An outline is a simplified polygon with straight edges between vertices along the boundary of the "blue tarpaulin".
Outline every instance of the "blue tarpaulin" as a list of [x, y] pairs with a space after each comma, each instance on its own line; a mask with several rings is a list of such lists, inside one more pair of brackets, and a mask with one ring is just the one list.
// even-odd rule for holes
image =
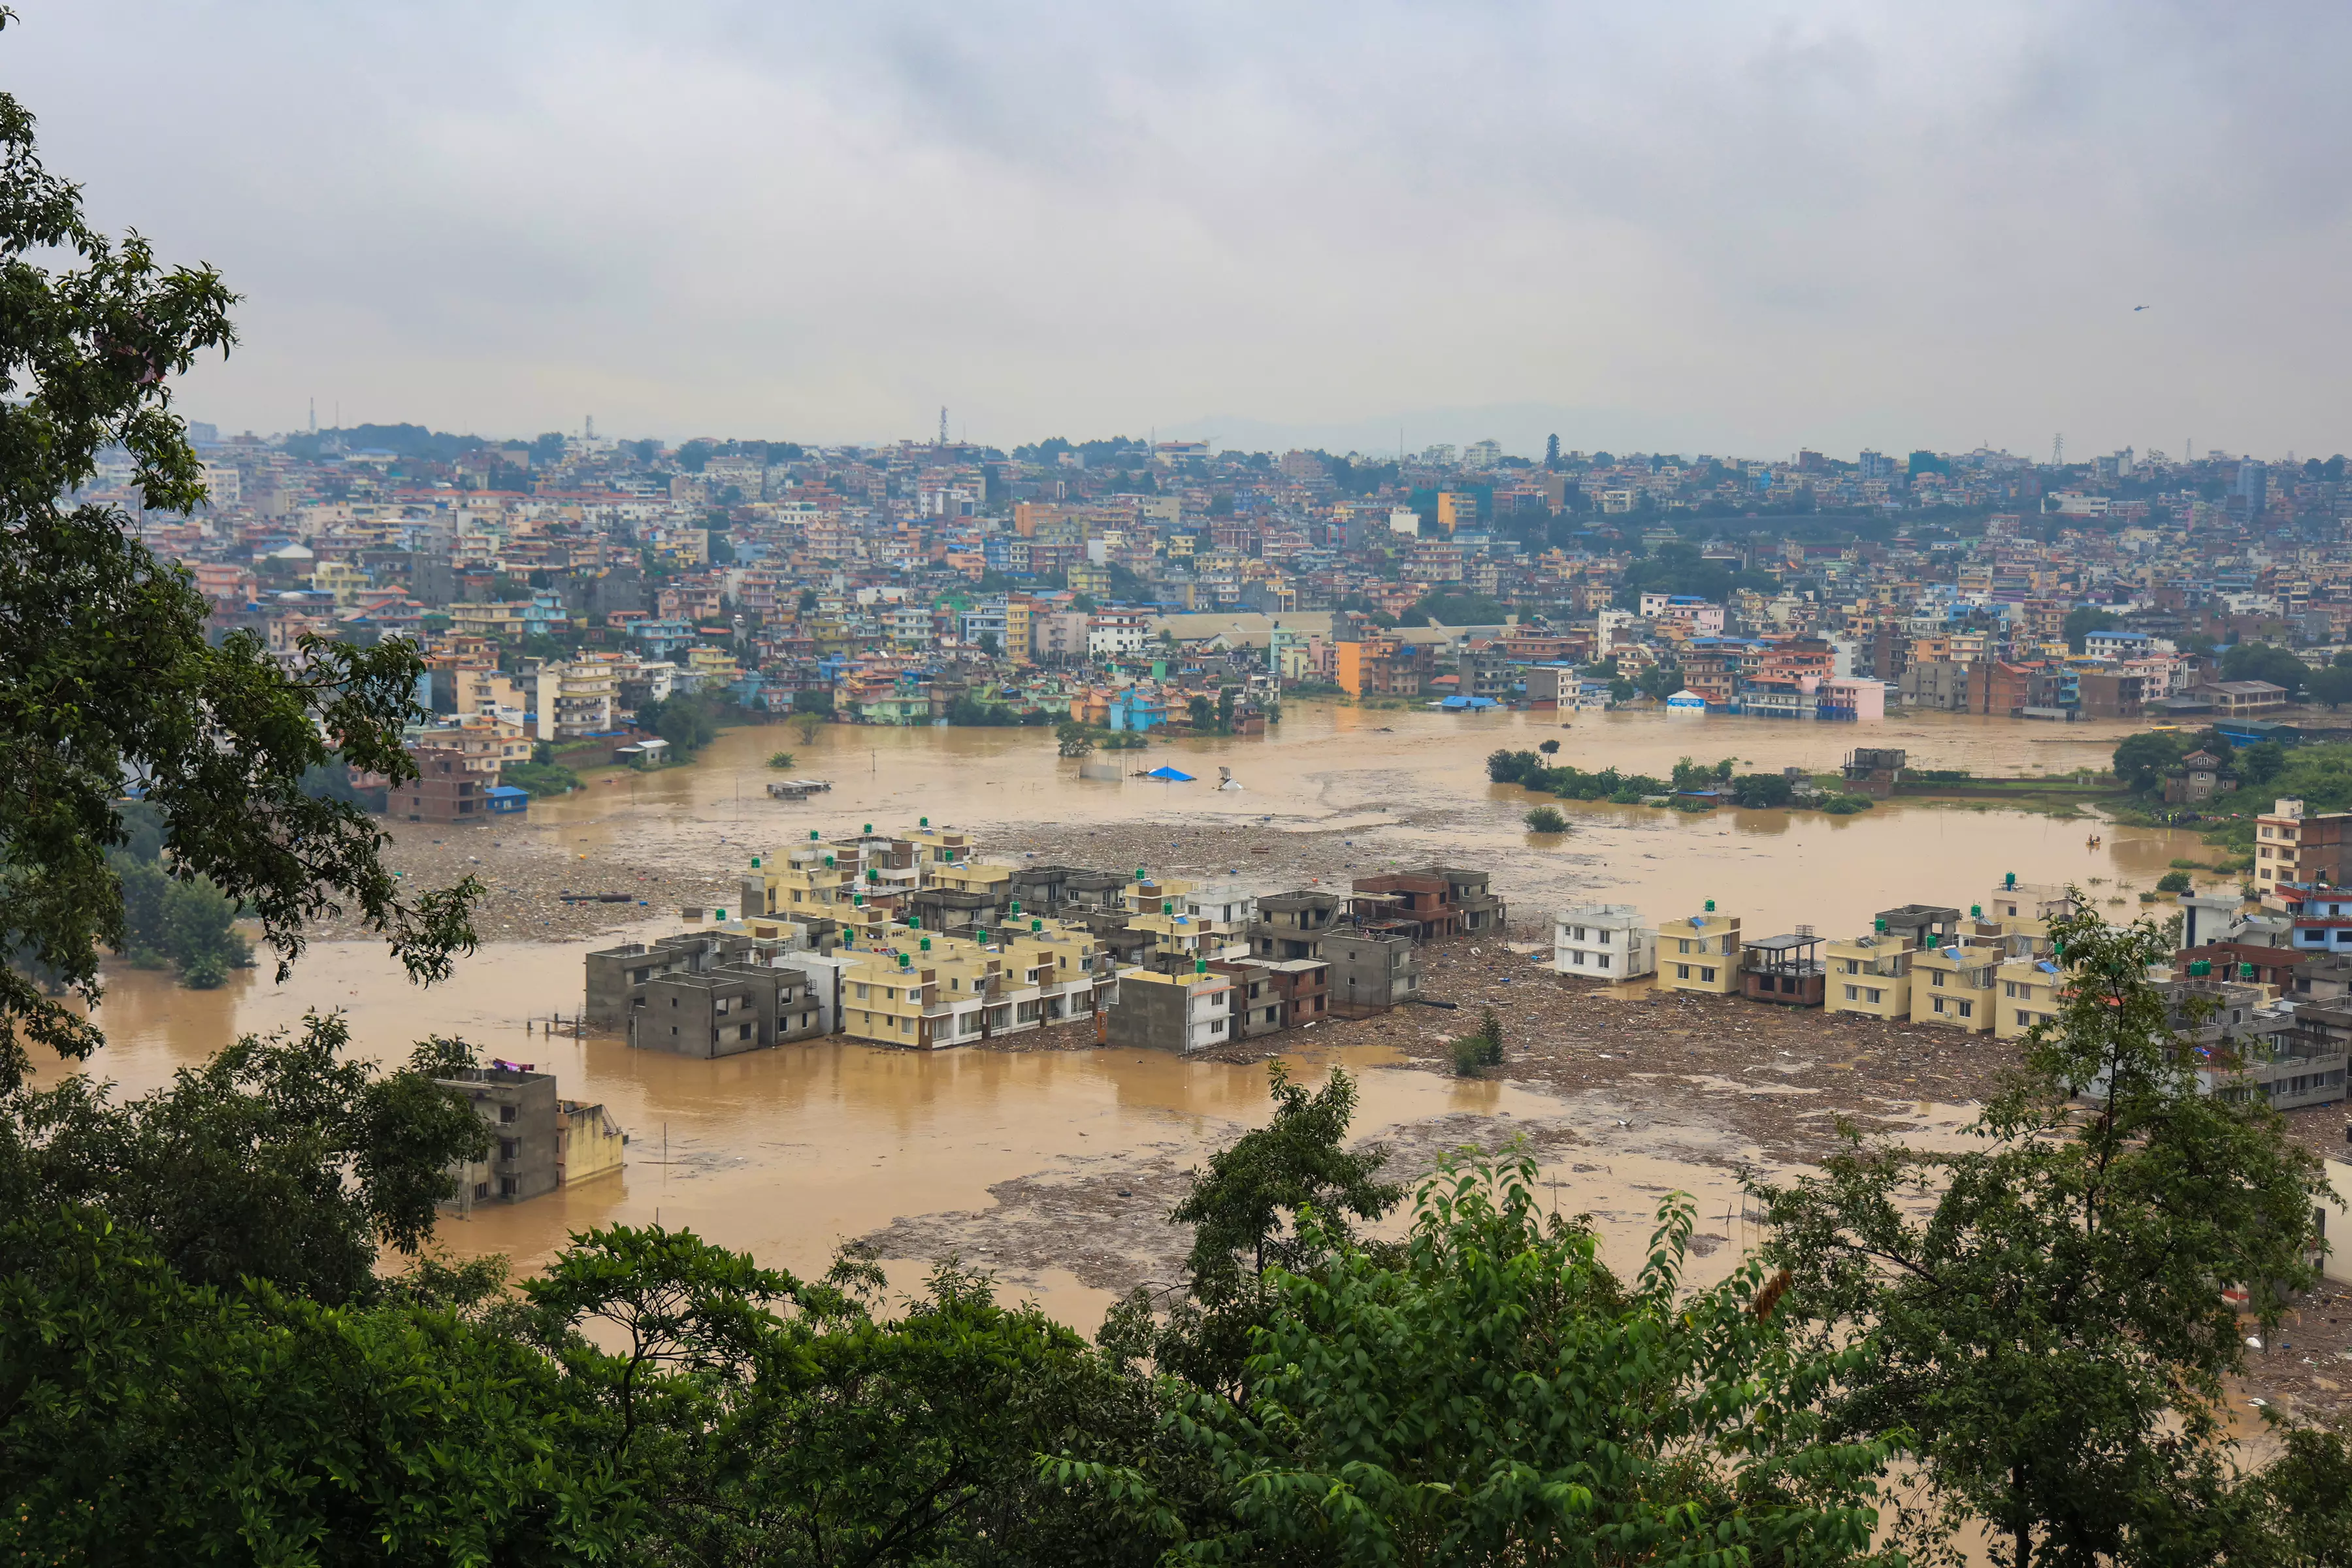
[[1164, 782], [1195, 782], [1193, 777], [1170, 766], [1163, 766], [1149, 772], [1145, 776], [1149, 778]]

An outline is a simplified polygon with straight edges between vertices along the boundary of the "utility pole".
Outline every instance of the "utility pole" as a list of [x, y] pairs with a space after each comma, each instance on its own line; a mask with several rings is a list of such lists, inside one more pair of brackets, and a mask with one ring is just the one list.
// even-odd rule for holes
[[2053, 436], [2052, 465], [2054, 468], [2063, 466], [2063, 432]]

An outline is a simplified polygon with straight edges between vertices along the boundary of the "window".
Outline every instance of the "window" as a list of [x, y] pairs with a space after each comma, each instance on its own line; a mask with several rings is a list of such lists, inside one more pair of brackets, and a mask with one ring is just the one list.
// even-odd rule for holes
[[1883, 997], [1883, 991], [1878, 988], [1866, 988], [1865, 993], [1867, 1001], [1873, 1004], [1877, 1004], [1881, 1002]]
[[509, 1175], [499, 1177], [499, 1196], [509, 1198], [516, 1196], [519, 1190], [519, 1183], [516, 1177]]
[[501, 1138], [499, 1146], [499, 1157], [503, 1161], [510, 1161], [518, 1158], [520, 1143], [518, 1139]]
[[1932, 1009], [1935, 1013], [1939, 1015], [1944, 1013], [1946, 1009], [1946, 1003], [1944, 998], [1939, 997], [1932, 999]]
[[1691, 978], [1691, 965], [1677, 963], [1675, 967], [1677, 979], [1685, 981]]
[[1595, 965], [1599, 968], [1606, 970], [1612, 967], [1611, 961], [1611, 955], [1607, 953], [1595, 954]]
[[1717, 970], [1713, 967], [1702, 967], [1701, 972], [1701, 977], [1702, 983], [1714, 983], [1717, 978]]
[[1972, 1017], [1972, 1002], [1963, 1000], [1958, 1003], [1958, 1016], [1963, 1018]]
[[2031, 1013], [2021, 1010], [2018, 1010], [2015, 1015], [2016, 1023], [2018, 1026], [2022, 1027], [2030, 1026], [2032, 1020]]
[[478, 1200], [486, 1200], [489, 1196], [490, 1189], [488, 1181], [475, 1184], [474, 1190], [474, 1197]]
[[1947, 973], [1939, 970], [1931, 972], [1932, 984], [1938, 987], [1944, 986], [1947, 983]]
[[503, 1123], [509, 1123], [517, 1121], [518, 1108], [510, 1104], [499, 1106], [499, 1121]]
[[748, 1021], [739, 1026], [739, 1040], [751, 1040], [753, 1037], [753, 1025]]
[[1844, 987], [1844, 996], [1847, 1001], [1858, 1001], [1860, 987], [1849, 984]]
[[1678, 951], [1683, 953], [1689, 953], [1693, 948], [1692, 942], [1688, 939], [1678, 939]]

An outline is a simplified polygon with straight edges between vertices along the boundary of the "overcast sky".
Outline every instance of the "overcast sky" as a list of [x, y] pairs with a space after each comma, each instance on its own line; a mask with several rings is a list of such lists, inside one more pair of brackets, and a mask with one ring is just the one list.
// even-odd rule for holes
[[2323, 455], [2352, 445], [2346, 416], [2350, 6], [2200, 3], [1742, 4], [1132, 5], [256, 0], [14, 0], [23, 22], [0, 36], [0, 80], [39, 117], [49, 165], [83, 183], [99, 223], [144, 230], [169, 258], [214, 262], [243, 295], [238, 352], [184, 388], [191, 416], [267, 431], [341, 417], [509, 435], [555, 429], [841, 441], [929, 435], [944, 403], [959, 433], [995, 442], [1146, 433], [1383, 448], [1491, 436], [1530, 454], [1556, 428], [1565, 445], [1747, 454], [1994, 446], [2079, 457], [2124, 446]]

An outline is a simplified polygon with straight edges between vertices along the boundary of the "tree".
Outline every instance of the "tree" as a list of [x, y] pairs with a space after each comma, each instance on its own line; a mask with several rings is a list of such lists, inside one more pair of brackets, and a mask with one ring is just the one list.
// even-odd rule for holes
[[1542, 805], [1532, 808], [1525, 814], [1524, 820], [1528, 831], [1541, 835], [1555, 835], [1566, 832], [1569, 826], [1567, 819], [1553, 806]]
[[1504, 1044], [1500, 1019], [1492, 1007], [1483, 1009], [1479, 1025], [1475, 1031], [1453, 1040], [1451, 1048], [1455, 1075], [1465, 1078], [1477, 1078], [1485, 1068], [1500, 1065], [1504, 1058]]
[[978, 635], [977, 643], [982, 655], [991, 659], [997, 658], [999, 651], [999, 639], [993, 631], [982, 631]]
[[1214, 706], [1207, 696], [1196, 694], [1188, 700], [1187, 710], [1190, 724], [1196, 731], [1207, 732], [1214, 724]]
[[2174, 894], [2184, 894], [2193, 891], [2193, 879], [2189, 871], [2177, 869], [2168, 871], [2158, 879], [2155, 889], [2158, 893]]
[[1556, 739], [1548, 739], [1538, 743], [1537, 750], [1548, 759], [1556, 755], [1560, 749], [1560, 742]]
[[558, 1369], [531, 1347], [479, 1329], [446, 1308], [418, 1303], [363, 1309], [325, 1306], [266, 1283], [252, 1290], [187, 1282], [131, 1228], [84, 1205], [8, 1210], [0, 1226], [0, 1364], [8, 1368], [8, 1399], [0, 1402], [0, 1493], [12, 1500], [3, 1531], [25, 1561], [503, 1562], [541, 1563], [613, 1561], [641, 1523], [632, 1481], [566, 1442], [572, 1417]]
[[2352, 701], [2352, 669], [2336, 663], [2310, 676], [2307, 684], [2308, 695], [2311, 700], [2324, 704], [2332, 710], [2338, 709], [2347, 701]]
[[1640, 694], [1663, 701], [1684, 689], [1684, 676], [1679, 667], [1667, 664], [1654, 664], [1643, 669], [1635, 685]]
[[1751, 773], [1736, 776], [1729, 781], [1730, 788], [1737, 804], [1742, 807], [1753, 809], [1778, 809], [1787, 806], [1794, 797], [1794, 785], [1785, 775], [1777, 773]]
[[2291, 650], [2260, 642], [2238, 644], [2230, 647], [2222, 657], [2221, 668], [2221, 679], [2264, 681], [2283, 688], [2291, 697], [2301, 689], [2312, 672]]
[[2241, 1365], [2245, 1343], [2223, 1285], [2242, 1285], [2264, 1332], [2315, 1272], [2309, 1259], [2313, 1205], [2323, 1185], [2315, 1157], [2293, 1145], [2260, 1096], [2203, 1093], [2164, 994], [2146, 978], [2151, 964], [2170, 965], [2173, 942], [2152, 920], [2114, 929], [2089, 912], [2053, 922], [2052, 936], [2068, 978], [2059, 1013], [2027, 1032], [2022, 1075], [1988, 1104], [1973, 1128], [1981, 1148], [1937, 1153], [1850, 1140], [1819, 1176], [1754, 1187], [1768, 1207], [1768, 1258], [1792, 1272], [1791, 1305], [1832, 1342], [1859, 1336], [1860, 1353], [1824, 1398], [1832, 1432], [1883, 1439], [1906, 1432], [1948, 1524], [1970, 1515], [1988, 1522], [2007, 1568], [2102, 1560], [2139, 1561], [2182, 1519], [2219, 1507], [2227, 1444], [2222, 1380]]
[[1544, 467], [1549, 470], [1557, 470], [1559, 466], [1560, 451], [1559, 437], [1556, 433], [1547, 437]]
[[[1874, 1563], [1875, 1475], [1892, 1452], [1886, 1442], [1825, 1436], [1811, 1408], [1853, 1358], [1792, 1344], [1775, 1309], [1783, 1284], [1750, 1262], [1713, 1289], [1684, 1293], [1679, 1281], [1694, 1214], [1680, 1193], [1662, 1205], [1645, 1268], [1629, 1286], [1602, 1264], [1590, 1223], [1544, 1213], [1534, 1161], [1519, 1157], [1494, 1166], [1446, 1164], [1420, 1189], [1411, 1239], [1401, 1248], [1363, 1246], [1312, 1212], [1306, 1223], [1307, 1264], [1274, 1272], [1266, 1323], [1247, 1363], [1243, 1402], [1182, 1392], [1179, 1430], [1212, 1474], [1222, 1530], [1192, 1532], [1189, 1561], [1449, 1563]], [[1180, 1511], [1149, 1469], [1063, 1462], [1055, 1473], [1163, 1529]]]
[[796, 760], [794, 754], [788, 751], [778, 751], [771, 753], [767, 761], [767, 765], [772, 769], [788, 771], [794, 767]]
[[[123, 839], [113, 800], [130, 778], [163, 821], [176, 874], [204, 877], [257, 916], [285, 973], [302, 949], [304, 921], [350, 906], [387, 939], [416, 980], [437, 980], [473, 942], [467, 910], [479, 887], [472, 879], [409, 900], [380, 859], [376, 830], [354, 804], [307, 794], [301, 781], [337, 750], [352, 765], [404, 781], [415, 773], [400, 738], [424, 665], [414, 643], [392, 637], [369, 649], [307, 638], [288, 665], [247, 632], [209, 642], [206, 604], [185, 574], [152, 555], [115, 507], [68, 500], [94, 476], [102, 447], [125, 451], [146, 508], [185, 512], [205, 500], [202, 468], [171, 405], [170, 379], [233, 341], [229, 289], [210, 268], [163, 268], [144, 239], [110, 240], [85, 222], [77, 188], [42, 168], [30, 117], [12, 96], [0, 93], [0, 319], [11, 323], [0, 352], [0, 944], [95, 1004], [100, 947], [123, 944], [123, 903], [107, 853]], [[0, 1092], [23, 1081], [29, 1043], [83, 1058], [100, 1043], [97, 1026], [16, 969], [0, 968]]]
[[2148, 794], [2159, 786], [2165, 771], [2176, 765], [2192, 748], [2192, 742], [2176, 731], [2149, 731], [2130, 735], [2118, 743], [2113, 754], [2112, 770], [2119, 782], [2136, 794]]
[[2120, 624], [2120, 619], [2111, 611], [2093, 606], [2082, 605], [2070, 610], [2064, 618], [2063, 631], [2065, 638], [2073, 651], [2079, 654], [2084, 651], [2086, 636], [2091, 632], [2111, 629]]
[[[1349, 1237], [1349, 1220], [1377, 1221], [1401, 1199], [1402, 1189], [1377, 1179], [1388, 1153], [1380, 1144], [1351, 1151], [1342, 1147], [1359, 1094], [1353, 1078], [1336, 1067], [1321, 1089], [1310, 1094], [1276, 1060], [1267, 1066], [1275, 1116], [1191, 1173], [1189, 1194], [1169, 1214], [1171, 1223], [1194, 1226], [1184, 1299], [1172, 1302], [1165, 1326], [1154, 1326], [1151, 1295], [1140, 1289], [1111, 1310], [1101, 1338], [1117, 1357], [1151, 1357], [1162, 1370], [1232, 1397], [1240, 1397], [1251, 1338], [1268, 1305], [1266, 1274], [1276, 1266], [1301, 1268], [1336, 1239]], [[1310, 1209], [1319, 1217], [1310, 1228], [1303, 1218]]]
[[59, 1205], [90, 1204], [144, 1235], [156, 1256], [189, 1283], [233, 1288], [248, 1278], [333, 1305], [373, 1297], [378, 1239], [413, 1254], [432, 1233], [436, 1204], [455, 1193], [452, 1162], [485, 1156], [489, 1135], [467, 1101], [433, 1081], [471, 1064], [471, 1050], [457, 1040], [422, 1042], [404, 1070], [386, 1074], [371, 1063], [345, 1059], [350, 1032], [341, 1015], [310, 1015], [300, 1035], [247, 1036], [154, 1093], [117, 1105], [105, 1084], [77, 1074], [47, 1090], [21, 1093], [0, 1116], [0, 1214], [55, 1213]]
[[890, 1321], [877, 1321], [866, 1308], [887, 1281], [872, 1263], [845, 1256], [823, 1280], [803, 1281], [680, 1231], [616, 1226], [587, 1234], [526, 1287], [534, 1338], [559, 1355], [580, 1420], [579, 1441], [628, 1478], [648, 1506], [635, 1544], [648, 1561], [815, 1563], [1051, 1561], [1150, 1564], [1163, 1543], [1042, 1482], [1034, 1460], [1040, 1450], [1129, 1457], [1150, 1447], [1154, 1411], [1148, 1385], [1122, 1374], [1035, 1309], [999, 1307], [986, 1279], [944, 1264]]
[[1085, 725], [1074, 720], [1065, 720], [1055, 724], [1055, 732], [1059, 755], [1067, 758], [1082, 758], [1093, 752], [1096, 743], [1091, 733]]

